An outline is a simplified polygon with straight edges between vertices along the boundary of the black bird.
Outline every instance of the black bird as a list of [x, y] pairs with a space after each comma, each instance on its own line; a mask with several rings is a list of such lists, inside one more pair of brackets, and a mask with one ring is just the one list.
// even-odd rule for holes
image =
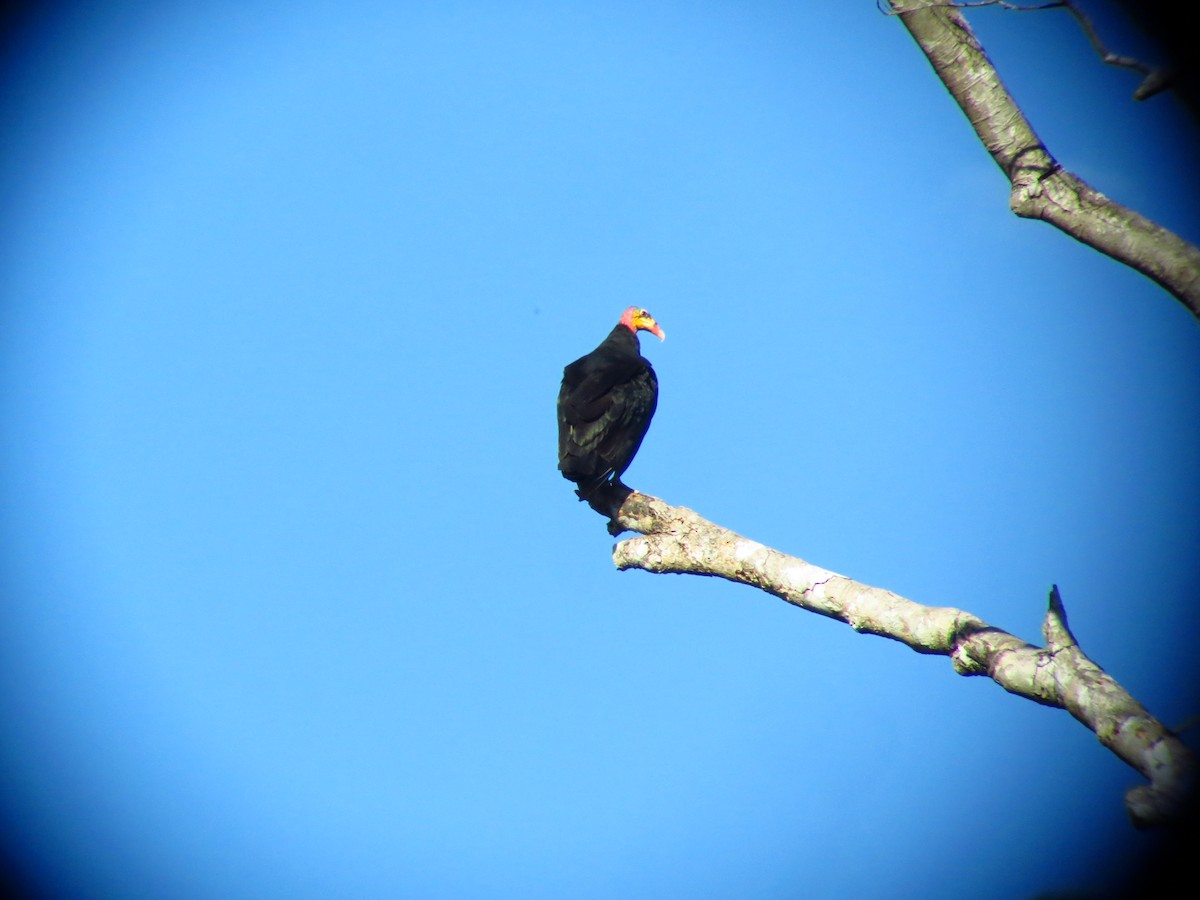
[[602, 486], [625, 488], [619, 478], [630, 464], [641, 444], [656, 408], [658, 392], [657, 378], [649, 362], [641, 356], [637, 332], [646, 329], [664, 341], [665, 333], [646, 310], [635, 306], [627, 308], [610, 334], [596, 349], [565, 367], [557, 403], [559, 468], [564, 477], [578, 484], [577, 496], [586, 501]]

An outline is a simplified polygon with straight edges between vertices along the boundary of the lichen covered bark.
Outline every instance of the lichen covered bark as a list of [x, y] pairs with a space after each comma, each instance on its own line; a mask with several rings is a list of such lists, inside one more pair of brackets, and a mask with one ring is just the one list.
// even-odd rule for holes
[[1053, 589], [1043, 630], [1047, 645], [1038, 648], [960, 609], [923, 605], [881, 588], [872, 587], [751, 540], [700, 517], [695, 512], [634, 491], [611, 510], [611, 532], [632, 531], [638, 534], [615, 545], [613, 557], [618, 569], [718, 577], [762, 590], [806, 610], [841, 621], [858, 631], [899, 641], [917, 652], [949, 656], [958, 674], [987, 676], [1009, 692], [1048, 706], [1064, 709], [1095, 733], [1101, 742], [1149, 781], [1126, 794], [1127, 811], [1139, 827], [1170, 821], [1179, 814], [1194, 782], [1195, 762], [1188, 748], [1082, 651], [1069, 628], [1058, 588]]
[[925, 0], [890, 0], [890, 5], [928, 59], [938, 77], [962, 109], [984, 146], [1010, 181], [1009, 206], [1018, 216], [1045, 221], [1077, 240], [1146, 275], [1176, 297], [1196, 318], [1200, 320], [1200, 248], [1091, 187], [1082, 178], [1064, 169], [1043, 144], [1003, 82], [963, 15], [951, 5]]

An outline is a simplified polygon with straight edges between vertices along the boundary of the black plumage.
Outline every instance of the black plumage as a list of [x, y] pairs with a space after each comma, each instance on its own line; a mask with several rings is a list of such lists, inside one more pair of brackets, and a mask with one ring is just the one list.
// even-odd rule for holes
[[596, 349], [565, 367], [557, 403], [559, 468], [564, 477], [578, 484], [577, 493], [581, 499], [587, 500], [603, 485], [623, 486], [620, 477], [631, 463], [645, 436], [656, 408], [658, 395], [657, 377], [650, 363], [641, 355], [637, 331], [646, 329], [663, 339], [666, 335], [646, 310], [630, 306], [609, 335]]

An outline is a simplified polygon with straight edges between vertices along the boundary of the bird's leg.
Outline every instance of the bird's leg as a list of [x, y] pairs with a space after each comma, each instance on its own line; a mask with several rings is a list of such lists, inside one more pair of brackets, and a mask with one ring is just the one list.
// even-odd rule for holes
[[633, 491], [619, 481], [609, 482], [605, 481], [599, 485], [584, 498], [593, 510], [609, 519], [608, 528], [611, 534], [619, 533], [622, 529], [613, 530], [619, 509]]
[[[609, 485], [608, 479], [614, 472], [614, 468], [610, 467], [587, 482], [579, 482], [579, 488], [575, 491], [580, 501], [589, 501], [598, 491], [604, 491]], [[619, 485], [619, 479], [615, 479]]]

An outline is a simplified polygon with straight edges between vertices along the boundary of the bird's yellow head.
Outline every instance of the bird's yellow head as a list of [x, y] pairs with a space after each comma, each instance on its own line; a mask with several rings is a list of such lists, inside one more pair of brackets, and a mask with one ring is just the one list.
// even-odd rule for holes
[[661, 340], [665, 340], [665, 333], [647, 310], [636, 306], [631, 306], [625, 310], [619, 322], [636, 334], [638, 330], [646, 330], [656, 335]]

